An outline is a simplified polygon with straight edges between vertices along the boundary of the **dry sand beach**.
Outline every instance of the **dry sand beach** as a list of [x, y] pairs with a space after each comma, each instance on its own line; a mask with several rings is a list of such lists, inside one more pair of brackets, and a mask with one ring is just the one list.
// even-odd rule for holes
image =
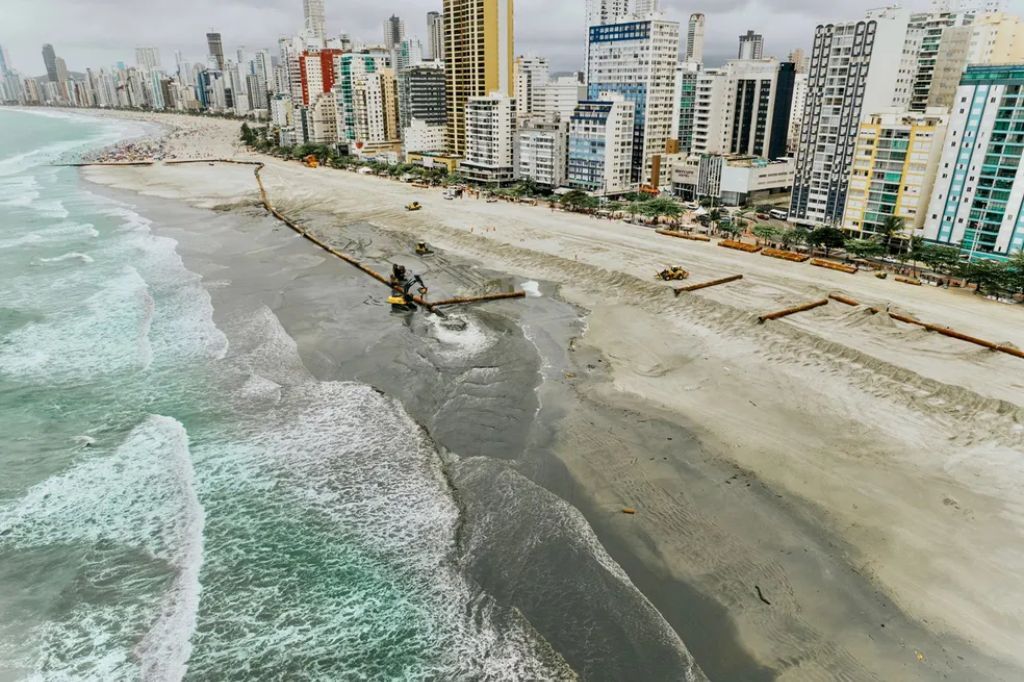
[[[1024, 673], [1024, 592], [1019, 587], [1024, 551], [1024, 360], [980, 348], [836, 303], [780, 321], [758, 324], [756, 315], [837, 292], [1000, 343], [1024, 347], [1024, 307], [993, 303], [963, 291], [911, 286], [729, 251], [714, 245], [661, 237], [649, 228], [524, 205], [469, 199], [444, 201], [439, 190], [418, 189], [398, 182], [256, 156], [238, 146], [238, 122], [175, 116], [110, 113], [160, 122], [169, 131], [164, 148], [174, 158], [214, 157], [265, 160], [264, 181], [277, 208], [299, 220], [311, 212], [335, 214], [340, 224], [369, 223], [490, 269], [557, 284], [560, 296], [585, 314], [584, 332], [563, 350], [572, 369], [556, 380], [575, 405], [560, 418], [553, 450], [572, 476], [572, 502], [585, 513], [612, 555], [677, 630], [706, 671], [729, 676], [730, 661], [716, 659], [715, 642], [700, 642], [702, 624], [688, 615], [684, 596], [692, 591], [721, 611], [750, 658], [776, 679], [1019, 679]], [[156, 166], [84, 169], [89, 181], [206, 208], [252, 208], [258, 197], [251, 168], [201, 164]], [[742, 272], [742, 281], [677, 297], [652, 274], [674, 263], [689, 269], [693, 282]], [[409, 214], [402, 207], [415, 199], [425, 209]]]

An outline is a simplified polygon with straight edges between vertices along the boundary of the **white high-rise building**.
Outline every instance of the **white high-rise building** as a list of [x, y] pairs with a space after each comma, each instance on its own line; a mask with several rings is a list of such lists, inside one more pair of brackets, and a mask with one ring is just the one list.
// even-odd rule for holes
[[396, 73], [400, 72], [406, 69], [423, 63], [423, 46], [418, 38], [413, 37], [402, 40], [394, 49], [392, 55], [392, 66]]
[[304, 24], [305, 29], [311, 36], [323, 41], [326, 37], [324, 0], [303, 0]]
[[158, 70], [162, 67], [158, 48], [152, 47], [139, 47], [135, 49], [136, 57], [136, 65], [140, 68], [146, 70]]
[[466, 146], [464, 159], [459, 166], [460, 173], [468, 179], [476, 182], [501, 184], [511, 182], [515, 175], [516, 101], [499, 91], [487, 96], [469, 98], [465, 108]]
[[516, 179], [529, 179], [540, 185], [550, 188], [556, 188], [564, 184], [566, 177], [566, 164], [569, 121], [553, 118], [545, 120], [538, 117], [522, 122], [516, 134]]
[[611, 23], [616, 23], [625, 19], [630, 13], [629, 0], [587, 0], [586, 6], [587, 22], [588, 27], [596, 25]]
[[636, 105], [634, 123], [636, 127], [634, 144], [633, 183], [659, 185], [654, 158], [664, 153], [673, 127], [672, 121], [675, 73], [678, 62], [680, 36], [678, 23], [655, 16], [649, 18], [590, 27], [588, 53], [588, 99], [595, 100], [603, 93], [617, 92]]
[[[983, 14], [951, 15], [955, 22], [948, 18], [945, 27], [932, 25], [922, 42], [922, 53], [919, 63], [911, 108], [922, 110], [926, 107], [952, 107], [961, 76], [968, 65], [991, 64], [1011, 64], [1024, 62], [1024, 19], [1000, 12], [988, 12]], [[934, 33], [941, 33], [936, 47]]]
[[763, 35], [755, 33], [753, 30], [749, 30], [743, 35], [739, 36], [739, 46], [737, 58], [741, 60], [753, 60], [762, 59], [763, 55]]
[[333, 144], [339, 141], [340, 137], [338, 104], [336, 98], [329, 93], [322, 93], [312, 102], [308, 109], [308, 117], [309, 127], [308, 136], [310, 142], [320, 144]]
[[549, 69], [547, 60], [543, 57], [531, 56], [518, 56], [515, 61], [515, 95], [517, 110], [517, 117], [521, 120], [526, 118], [535, 113], [538, 105], [538, 90], [546, 85], [549, 79]]
[[863, 20], [818, 26], [816, 30], [797, 154], [797, 168], [790, 208], [790, 219], [800, 223], [837, 225], [841, 222], [859, 125], [867, 116], [891, 107], [907, 107], [917, 57], [906, 49], [910, 12], [894, 7], [869, 11]]
[[793, 63], [770, 58], [758, 60], [732, 60], [720, 69], [706, 69], [697, 75], [692, 152], [699, 154], [740, 155], [776, 159], [786, 155], [795, 71]]
[[[797, 152], [801, 128], [802, 114], [805, 107], [808, 83], [807, 74], [797, 71], [794, 80], [793, 93], [787, 142], [787, 149], [791, 156]], [[799, 69], [798, 65], [794, 63], [795, 68]]]
[[443, 16], [438, 12], [434, 11], [427, 14], [427, 32], [428, 40], [429, 58], [433, 60], [439, 60], [444, 58], [444, 25]]
[[444, 149], [445, 143], [446, 127], [442, 125], [433, 125], [421, 119], [413, 118], [408, 126], [402, 129], [403, 150], [407, 153], [422, 152], [436, 152]]
[[405, 38], [405, 25], [403, 20], [395, 15], [391, 15], [384, 23], [383, 28], [384, 44], [387, 49], [391, 50], [398, 46]]
[[554, 116], [566, 121], [571, 117], [579, 101], [587, 99], [587, 87], [574, 76], [560, 76], [550, 80], [544, 85], [534, 90], [533, 113], [547, 121]]
[[399, 141], [397, 85], [393, 70], [384, 69], [379, 71], [363, 74], [354, 80], [352, 100], [355, 124], [356, 144], [378, 149], [382, 145], [397, 145]]
[[633, 16], [642, 19], [647, 18], [659, 11], [659, 0], [633, 0]]
[[701, 13], [694, 13], [689, 16], [685, 57], [686, 61], [701, 63], [703, 62], [704, 39], [705, 29], [705, 15]]
[[603, 195], [621, 194], [636, 188], [632, 178], [636, 103], [626, 100], [620, 93], [598, 93], [598, 98], [579, 102], [569, 122], [569, 134], [567, 172], [567, 182], [569, 186]]

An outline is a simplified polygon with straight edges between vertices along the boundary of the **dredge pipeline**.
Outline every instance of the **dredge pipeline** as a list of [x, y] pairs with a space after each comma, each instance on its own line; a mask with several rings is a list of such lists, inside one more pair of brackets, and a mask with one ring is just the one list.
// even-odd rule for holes
[[[260, 161], [242, 161], [230, 159], [198, 159], [196, 160], [176, 160], [166, 162], [172, 164], [222, 163], [253, 166], [261, 203], [268, 212], [303, 238], [339, 259], [351, 265], [376, 280], [397, 292], [402, 293], [401, 287], [396, 286], [386, 277], [350, 255], [336, 249], [311, 234], [278, 210], [271, 201], [261, 176], [261, 172], [267, 165]], [[412, 296], [413, 301], [431, 313], [443, 316], [443, 312], [437, 309], [442, 306], [467, 304], [502, 299], [523, 298], [527, 295], [522, 291], [514, 291], [476, 296], [453, 298], [435, 302], [428, 302], [420, 296]]]
[[[1024, 359], [1024, 351], [1011, 345], [997, 343], [971, 336], [950, 328], [939, 325], [923, 322], [912, 317], [887, 310], [869, 306], [864, 309], [872, 314], [879, 314], [884, 312], [892, 319], [908, 324], [918, 326], [935, 333], [970, 343], [995, 351], [1000, 352]], [[859, 302], [849, 297], [840, 294], [832, 293], [828, 298], [852, 307], [859, 306]]]

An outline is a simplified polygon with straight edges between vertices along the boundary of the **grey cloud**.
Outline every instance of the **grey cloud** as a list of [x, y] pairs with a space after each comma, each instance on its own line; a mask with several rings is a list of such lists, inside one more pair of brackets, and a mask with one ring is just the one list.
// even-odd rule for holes
[[[1, 0], [4, 6], [0, 26], [0, 44], [8, 50], [14, 67], [27, 74], [42, 74], [41, 45], [50, 41], [72, 70], [108, 65], [118, 61], [132, 62], [135, 46], [159, 46], [166, 67], [173, 62], [173, 50], [180, 49], [189, 59], [202, 59], [206, 52], [204, 34], [212, 28], [221, 32], [228, 52], [240, 47], [274, 49], [278, 38], [294, 33], [301, 25], [301, 0], [174, 0]], [[884, 0], [849, 0], [838, 5], [814, 0], [719, 0], [705, 7], [678, 0], [663, 0], [662, 5], [669, 17], [684, 23], [691, 12], [702, 11], [707, 15], [706, 55], [710, 64], [732, 56], [738, 35], [751, 28], [765, 34], [765, 52], [782, 57], [795, 47], [809, 48], [814, 28], [818, 23], [858, 18], [868, 8], [886, 4]], [[584, 26], [584, 0], [516, 0], [516, 50], [547, 56], [556, 70], [582, 69]], [[390, 0], [384, 3], [361, 0], [326, 0], [329, 30], [333, 33], [346, 32], [359, 39], [374, 41], [380, 37], [383, 20], [393, 12], [405, 19], [408, 34], [425, 37], [425, 14], [440, 9], [441, 0]], [[1008, 0], [1007, 10], [1024, 15], [1024, 0]], [[914, 9], [926, 9], [928, 0], [913, 0], [905, 4]]]

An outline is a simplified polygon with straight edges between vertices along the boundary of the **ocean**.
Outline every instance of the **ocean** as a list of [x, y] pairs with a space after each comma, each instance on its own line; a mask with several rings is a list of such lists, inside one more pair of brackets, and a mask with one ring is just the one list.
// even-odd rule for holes
[[155, 235], [151, 217], [90, 189], [75, 169], [50, 163], [143, 131], [131, 125], [53, 113], [2, 110], [0, 116], [0, 481], [0, 678], [9, 679], [338, 679], [537, 679], [570, 675], [562, 659], [512, 610], [498, 607], [453, 561], [460, 516], [436, 445], [396, 402], [362, 383], [316, 381], [304, 367], [292, 340], [270, 310], [219, 328], [202, 278], [186, 268], [172, 239]]

